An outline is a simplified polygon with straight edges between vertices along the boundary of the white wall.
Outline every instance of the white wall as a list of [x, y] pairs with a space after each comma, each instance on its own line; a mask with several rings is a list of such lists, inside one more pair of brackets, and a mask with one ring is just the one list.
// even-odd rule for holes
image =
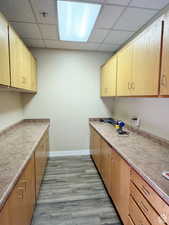
[[64, 150], [89, 149], [89, 133], [88, 118], [90, 117], [105, 116], [110, 116], [112, 113], [112, 100], [106, 100], [102, 101], [99, 96], [100, 84], [100, 67], [111, 54], [106, 53], [75, 51], [38, 49], [34, 49], [33, 53], [38, 60], [38, 94], [33, 97], [26, 95], [24, 97], [24, 118], [51, 118], [50, 147], [51, 151]]
[[12, 92], [0, 91], [0, 130], [1, 130], [23, 119], [23, 110], [22, 101], [21, 97], [19, 93]]
[[127, 120], [131, 125], [131, 117], [133, 116], [137, 116], [141, 118], [141, 129], [142, 129], [151, 133], [158, 136], [165, 138], [169, 140], [169, 99], [167, 98], [162, 98], [164, 99], [158, 98], [116, 98], [114, 104], [114, 111], [113, 116], [120, 119]]

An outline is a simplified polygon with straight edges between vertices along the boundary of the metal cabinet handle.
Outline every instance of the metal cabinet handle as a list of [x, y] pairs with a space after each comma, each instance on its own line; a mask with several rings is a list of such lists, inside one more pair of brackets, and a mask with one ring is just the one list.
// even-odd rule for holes
[[132, 83], [128, 82], [128, 87], [129, 91], [131, 88], [131, 84]]
[[149, 210], [148, 209], [142, 201], [140, 203], [145, 211], [148, 212]]
[[150, 192], [142, 185], [141, 189], [143, 193], [147, 196], [150, 195]]
[[135, 90], [135, 82], [132, 82], [131, 85], [131, 89]]
[[24, 188], [22, 187], [18, 187], [17, 190], [18, 194], [17, 192], [17, 196], [19, 200], [23, 200], [24, 196]]
[[28, 181], [26, 180], [22, 180], [21, 183], [22, 186], [23, 184], [24, 189], [25, 193], [27, 189], [27, 185]]
[[24, 85], [26, 80], [25, 77], [22, 77], [22, 82]]
[[165, 74], [163, 74], [161, 78], [161, 86], [167, 87], [167, 78]]

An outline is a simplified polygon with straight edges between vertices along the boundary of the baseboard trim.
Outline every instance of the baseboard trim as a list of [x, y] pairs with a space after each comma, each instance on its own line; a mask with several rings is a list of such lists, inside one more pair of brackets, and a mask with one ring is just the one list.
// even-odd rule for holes
[[53, 151], [49, 152], [49, 157], [53, 157], [66, 156], [78, 156], [85, 155], [89, 155], [90, 153], [89, 149], [85, 149], [85, 150], [83, 149], [81, 150], [75, 150], [61, 151]]

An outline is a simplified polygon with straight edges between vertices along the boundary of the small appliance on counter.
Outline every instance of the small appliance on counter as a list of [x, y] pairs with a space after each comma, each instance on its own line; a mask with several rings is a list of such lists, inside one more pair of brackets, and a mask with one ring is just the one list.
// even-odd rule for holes
[[125, 124], [123, 121], [119, 120], [115, 120], [112, 118], [108, 118], [106, 119], [100, 119], [100, 122], [109, 123], [113, 125], [116, 129], [117, 132], [119, 136], [128, 136], [129, 134], [129, 132], [124, 130]]

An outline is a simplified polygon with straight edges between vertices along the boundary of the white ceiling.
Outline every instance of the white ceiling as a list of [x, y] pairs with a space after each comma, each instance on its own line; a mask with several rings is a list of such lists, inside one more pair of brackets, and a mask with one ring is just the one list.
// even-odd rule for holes
[[[57, 19], [56, 0], [0, 0], [0, 11], [5, 15], [28, 46], [33, 47], [46, 48], [77, 49], [88, 50], [107, 51], [112, 52], [117, 49], [156, 14], [169, 3], [169, 0], [78, 0], [82, 2], [102, 3], [102, 8], [99, 16], [96, 22], [95, 26], [87, 43], [69, 42], [59, 41]], [[41, 12], [47, 12], [48, 14], [45, 18], [41, 15]]]

